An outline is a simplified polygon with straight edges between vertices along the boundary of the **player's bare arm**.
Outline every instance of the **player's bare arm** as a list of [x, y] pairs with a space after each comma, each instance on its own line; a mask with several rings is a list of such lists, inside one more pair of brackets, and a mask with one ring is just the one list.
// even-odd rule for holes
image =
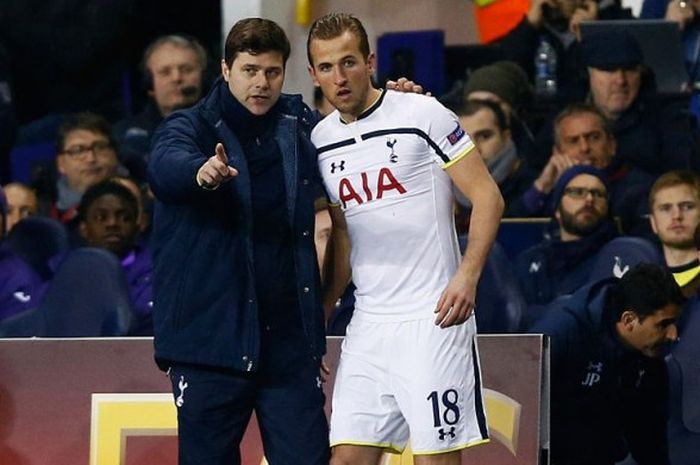
[[322, 270], [324, 287], [323, 298], [323, 305], [327, 321], [332, 313], [335, 303], [342, 295], [350, 281], [351, 277], [350, 254], [350, 242], [345, 217], [340, 206], [331, 206], [329, 209], [332, 222], [332, 226], [331, 235], [327, 245], [326, 259]]
[[435, 323], [443, 328], [464, 323], [473, 313], [476, 297], [476, 287], [490, 249], [495, 239], [504, 207], [504, 202], [497, 184], [493, 180], [476, 148], [470, 153], [446, 170], [455, 185], [473, 204], [471, 218], [468, 245], [459, 268], [449, 282], [437, 304]]
[[206, 161], [199, 169], [196, 176], [196, 180], [199, 186], [209, 189], [214, 189], [222, 183], [231, 179], [237, 175], [238, 171], [234, 168], [228, 165], [228, 159], [223, 144], [218, 143], [215, 148], [215, 154]]

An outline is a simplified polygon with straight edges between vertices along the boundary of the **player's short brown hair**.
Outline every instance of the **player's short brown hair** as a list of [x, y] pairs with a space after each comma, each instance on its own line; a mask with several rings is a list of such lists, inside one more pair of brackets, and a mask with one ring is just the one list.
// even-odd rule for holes
[[354, 34], [359, 40], [360, 51], [365, 59], [369, 56], [370, 50], [369, 43], [366, 31], [360, 20], [350, 14], [344, 13], [330, 13], [316, 20], [312, 25], [310, 29], [307, 41], [307, 55], [310, 66], [314, 66], [310, 51], [311, 42], [316, 39], [321, 40], [329, 40], [341, 36], [344, 32], [348, 31]]

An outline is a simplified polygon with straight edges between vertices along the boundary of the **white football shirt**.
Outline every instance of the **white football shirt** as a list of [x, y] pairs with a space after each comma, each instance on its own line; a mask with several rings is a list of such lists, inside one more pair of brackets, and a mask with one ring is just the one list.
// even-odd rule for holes
[[329, 199], [344, 210], [351, 244], [351, 261], [353, 281], [357, 288], [355, 310], [358, 316], [374, 321], [405, 321], [431, 316], [441, 294], [459, 265], [460, 254], [455, 231], [453, 211], [453, 184], [444, 169], [468, 154], [475, 145], [459, 125], [457, 117], [433, 98], [422, 95], [384, 91], [379, 99], [354, 122], [345, 124], [336, 110], [319, 123], [312, 132], [312, 141], [317, 148], [319, 167]]

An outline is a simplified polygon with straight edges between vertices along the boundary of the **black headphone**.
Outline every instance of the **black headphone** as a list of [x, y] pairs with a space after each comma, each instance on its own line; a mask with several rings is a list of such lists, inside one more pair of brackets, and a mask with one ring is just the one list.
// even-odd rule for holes
[[173, 34], [169, 35], [160, 36], [151, 42], [145, 49], [140, 66], [142, 77], [142, 88], [145, 92], [149, 92], [153, 90], [153, 77], [151, 71], [148, 67], [148, 61], [155, 51], [165, 44], [172, 44], [181, 47], [190, 49], [194, 51], [202, 67], [202, 93], [204, 94], [208, 88], [212, 80], [209, 58], [207, 51], [199, 41], [193, 36], [181, 34]]

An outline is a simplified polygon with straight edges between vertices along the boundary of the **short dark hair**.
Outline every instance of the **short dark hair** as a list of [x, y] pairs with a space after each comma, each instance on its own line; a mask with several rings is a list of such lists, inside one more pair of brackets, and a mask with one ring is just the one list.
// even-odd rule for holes
[[136, 198], [128, 188], [116, 181], [109, 179], [97, 183], [88, 188], [82, 197], [78, 209], [78, 217], [81, 222], [86, 221], [88, 212], [93, 203], [102, 197], [108, 195], [113, 195], [121, 199], [133, 213], [136, 222], [139, 214], [138, 202]]
[[608, 137], [613, 137], [613, 135], [610, 123], [603, 113], [596, 107], [590, 104], [584, 103], [574, 103], [567, 106], [555, 116], [553, 129], [554, 131], [554, 139], [555, 145], [559, 145], [561, 142], [561, 136], [559, 128], [562, 121], [569, 117], [581, 114], [591, 114], [598, 117], [601, 123], [602, 128]]
[[313, 62], [310, 51], [310, 47], [312, 40], [316, 39], [323, 40], [329, 40], [341, 36], [344, 32], [348, 31], [354, 34], [359, 40], [359, 44], [360, 52], [366, 60], [370, 53], [368, 37], [365, 29], [361, 21], [351, 14], [343, 13], [331, 13], [315, 20], [309, 31], [307, 42], [307, 57], [310, 65], [313, 66]]
[[631, 269], [616, 283], [610, 289], [607, 299], [607, 303], [612, 321], [619, 321], [624, 311], [630, 310], [637, 314], [641, 321], [666, 305], [673, 304], [682, 306], [686, 299], [683, 295], [671, 272], [664, 265], [649, 263], [641, 263]]
[[508, 119], [498, 103], [488, 100], [474, 99], [476, 100], [469, 100], [462, 102], [457, 106], [453, 110], [457, 116], [471, 116], [483, 109], [491, 111], [494, 115], [498, 127], [503, 131], [509, 129]]
[[260, 18], [247, 18], [237, 21], [229, 32], [225, 43], [224, 58], [226, 65], [230, 68], [233, 62], [239, 53], [244, 52], [253, 55], [270, 52], [278, 52], [283, 55], [283, 59], [285, 66], [291, 52], [290, 43], [285, 33], [281, 27], [271, 20]]
[[82, 112], [69, 115], [65, 121], [60, 125], [57, 134], [57, 152], [60, 153], [66, 148], [65, 143], [66, 139], [70, 133], [76, 130], [85, 130], [102, 135], [108, 139], [110, 144], [114, 146], [114, 141], [111, 134], [111, 128], [109, 123], [103, 116], [90, 112]]
[[693, 190], [697, 198], [700, 199], [700, 176], [695, 172], [687, 170], [673, 170], [663, 174], [655, 181], [650, 190], [648, 199], [650, 212], [652, 210], [655, 198], [658, 192], [663, 189], [676, 186], [683, 185], [687, 186]]

